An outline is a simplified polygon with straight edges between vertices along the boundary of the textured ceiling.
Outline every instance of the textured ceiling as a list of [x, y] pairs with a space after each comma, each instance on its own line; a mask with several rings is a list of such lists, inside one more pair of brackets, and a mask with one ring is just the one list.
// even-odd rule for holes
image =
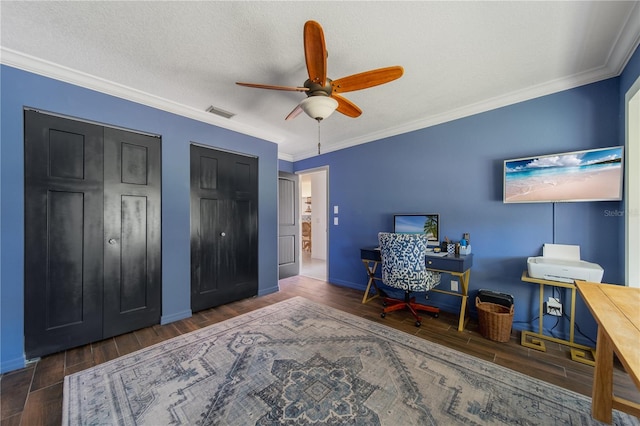
[[[14, 2], [0, 1], [2, 63], [101, 91], [278, 143], [280, 159], [297, 160], [317, 154], [318, 124], [304, 114], [289, 122], [283, 119], [306, 96], [302, 93], [255, 89], [237, 86], [236, 81], [300, 87], [306, 79], [302, 31], [305, 20], [315, 20], [323, 26], [328, 53], [328, 77], [334, 79], [380, 67], [403, 65], [405, 76], [385, 85], [343, 94], [364, 111], [356, 120], [336, 113], [321, 123], [320, 134], [323, 153], [394, 135], [619, 75], [640, 40], [640, 2], [591, 1], [585, 2], [319, 2], [137, 2], [82, 2]], [[226, 119], [204, 112], [210, 105], [236, 114], [232, 119]]]

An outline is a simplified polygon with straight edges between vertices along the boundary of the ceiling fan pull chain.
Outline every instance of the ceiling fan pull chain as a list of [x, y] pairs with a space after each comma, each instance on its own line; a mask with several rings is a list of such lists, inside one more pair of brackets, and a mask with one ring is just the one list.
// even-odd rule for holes
[[320, 155], [321, 144], [320, 141], [320, 119], [317, 120], [318, 126], [318, 155]]

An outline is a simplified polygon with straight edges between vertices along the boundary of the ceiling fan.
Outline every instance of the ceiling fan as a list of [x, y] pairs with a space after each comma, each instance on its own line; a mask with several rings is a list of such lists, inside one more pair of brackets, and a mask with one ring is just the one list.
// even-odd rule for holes
[[287, 115], [286, 120], [293, 119], [303, 111], [318, 122], [326, 118], [336, 110], [349, 117], [356, 118], [362, 114], [362, 110], [352, 102], [339, 94], [341, 93], [360, 90], [390, 82], [401, 77], [404, 71], [400, 65], [372, 70], [333, 80], [327, 78], [327, 52], [322, 27], [316, 21], [307, 21], [304, 26], [304, 46], [306, 65], [309, 77], [301, 87], [278, 86], [261, 84], [238, 82], [236, 84], [247, 87], [277, 90], [306, 92], [307, 98], [301, 102]]

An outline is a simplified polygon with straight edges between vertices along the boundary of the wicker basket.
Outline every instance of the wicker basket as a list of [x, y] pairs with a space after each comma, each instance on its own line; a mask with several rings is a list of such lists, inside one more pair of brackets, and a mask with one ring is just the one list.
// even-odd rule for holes
[[478, 314], [479, 329], [482, 336], [491, 340], [501, 342], [507, 342], [510, 338], [514, 312], [514, 307], [512, 304], [510, 308], [495, 303], [483, 302], [476, 296], [476, 306]]

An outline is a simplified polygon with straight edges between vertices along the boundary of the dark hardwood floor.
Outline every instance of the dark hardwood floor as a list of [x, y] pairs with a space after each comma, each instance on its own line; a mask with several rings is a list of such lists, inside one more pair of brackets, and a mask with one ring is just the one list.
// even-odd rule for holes
[[[64, 376], [93, 366], [162, 341], [295, 296], [301, 296], [420, 337], [576, 392], [590, 396], [592, 383], [593, 367], [571, 361], [568, 348], [554, 343], [547, 344], [547, 353], [523, 347], [519, 343], [519, 333], [514, 333], [509, 342], [499, 343], [484, 339], [477, 331], [477, 323], [472, 319], [463, 333], [457, 331], [457, 315], [443, 313], [436, 319], [425, 315], [420, 329], [414, 326], [414, 321], [408, 312], [392, 312], [383, 320], [380, 316], [381, 306], [378, 299], [362, 305], [362, 292], [333, 285], [310, 278], [298, 276], [280, 281], [280, 292], [265, 296], [252, 298], [197, 313], [190, 318], [162, 326], [158, 325], [106, 340], [45, 357], [21, 370], [10, 372], [1, 376], [0, 404], [2, 426], [17, 425], [59, 425], [62, 419], [63, 383]], [[617, 395], [640, 403], [640, 394], [629, 377], [618, 363], [614, 378], [614, 390]]]

